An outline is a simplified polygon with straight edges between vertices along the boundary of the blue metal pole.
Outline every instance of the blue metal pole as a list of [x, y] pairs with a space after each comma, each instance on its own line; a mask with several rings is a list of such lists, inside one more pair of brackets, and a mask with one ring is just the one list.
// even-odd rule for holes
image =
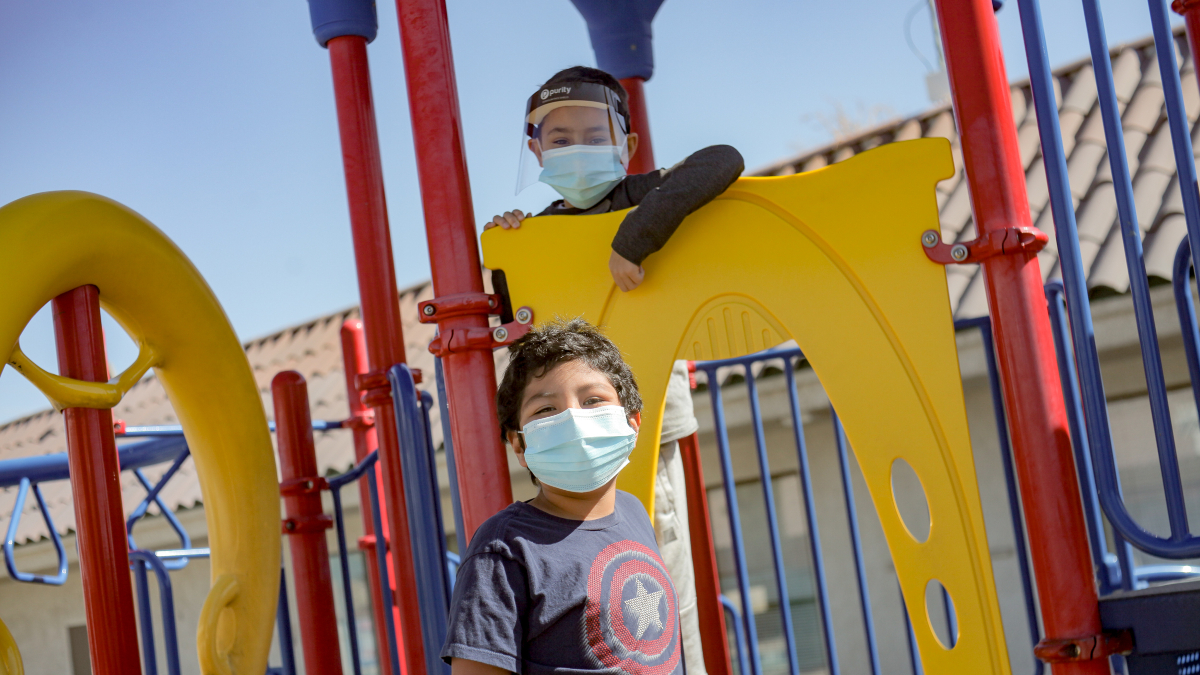
[[[10, 576], [16, 581], [60, 586], [64, 584], [67, 578], [68, 564], [61, 538], [56, 529], [37, 483], [33, 483], [27, 478], [21, 478], [12, 516], [3, 543], [3, 549], [6, 567]], [[51, 539], [55, 548], [58, 560], [58, 570], [56, 575], [51, 576], [20, 572], [16, 568], [14, 552], [15, 537], [24, 508], [27, 494], [31, 486]]]
[[397, 427], [414, 567], [417, 583], [416, 589], [421, 617], [420, 629], [424, 646], [427, 675], [449, 672], [449, 666], [442, 661], [439, 654], [445, 639], [449, 604], [444, 532], [440, 522], [440, 498], [436, 490], [436, 467], [431, 465], [419, 396], [407, 364], [398, 364], [389, 369], [388, 376], [392, 386], [393, 402]]
[[873, 622], [867, 575], [863, 556], [848, 455], [848, 445], [843, 428], [835, 410], [831, 406], [830, 410], [834, 429], [835, 443], [838, 455], [853, 553], [865, 634], [873, 672], [877, 675], [881, 672], [875, 630]]
[[354, 609], [354, 602], [345, 533], [342, 501], [341, 500], [340, 485], [335, 487], [330, 483], [330, 492], [332, 499], [339, 558], [342, 580], [342, 594], [346, 614], [347, 632], [349, 637], [352, 668], [355, 675], [362, 675], [360, 653]]
[[[1027, 624], [1032, 644], [1037, 645], [1041, 639], [1032, 576], [1030, 572], [1026, 538], [1018, 488], [1012, 456], [1012, 448], [1007, 426], [1007, 420], [999, 378], [989, 317], [983, 317], [971, 323], [980, 331], [985, 359], [1001, 458], [1005, 476], [1005, 481], [1013, 530], [1015, 554], [1020, 572]], [[1044, 663], [1035, 658], [1035, 675], [1042, 675]], [[1070, 398], [1067, 402], [1068, 420], [1072, 409]], [[1052, 319], [1052, 330], [1055, 325]]]
[[750, 672], [746, 653], [747, 649], [746, 644], [745, 627], [740, 613], [732, 601], [726, 595], [720, 594], [719, 599], [724, 608], [730, 613], [732, 620], [730, 623], [733, 627], [735, 635], [735, 644], [739, 667], [739, 675], [748, 675]]
[[443, 434], [443, 442], [448, 470], [457, 547], [460, 554], [465, 554], [466, 545], [465, 529], [462, 514], [461, 502], [459, 496], [456, 452], [453, 446], [447, 394], [441, 358], [435, 358], [435, 366], [436, 382], [441, 423]]
[[[827, 661], [831, 675], [840, 675], [840, 667], [837, 652], [833, 621], [824, 567], [816, 509], [801, 412], [799, 404], [794, 372], [790, 358], [783, 358], [784, 370], [786, 377], [801, 479], [815, 576], [817, 597], [820, 608]], [[873, 670], [874, 675], [878, 675], [878, 670]]]
[[[1122, 128], [1101, 11], [1097, 0], [1082, 0], [1104, 128], [1124, 247], [1147, 387], [1173, 538], [1178, 539], [1188, 532], [1186, 511], [1162, 366], [1143, 255], [1141, 236], [1134, 207], [1132, 181], [1127, 165]], [[1168, 43], [1158, 50], [1165, 94], [1167, 90], [1167, 70], [1175, 77], [1176, 91], [1179, 87], [1172, 46], [1173, 40], [1168, 28], [1165, 38]], [[1165, 1], [1150, 0], [1152, 15], [1156, 5], [1165, 12]], [[1168, 97], [1167, 108], [1170, 116], [1172, 104], [1181, 106], [1181, 96], [1172, 101]], [[1194, 175], [1194, 164], [1189, 147], [1187, 157]]]
[[1050, 194], [1050, 203], [1056, 227], [1056, 235], [1083, 398], [1087, 433], [1090, 443], [1100, 503], [1114, 528], [1139, 548], [1164, 557], [1187, 557], [1200, 555], [1200, 538], [1188, 536], [1186, 532], [1173, 531], [1170, 539], [1160, 538], [1142, 528], [1130, 515], [1120, 497], [1103, 385], [1100, 372], [1074, 211], [1059, 123], [1038, 0], [1018, 0], [1044, 162]]
[[770, 467], [766, 447], [760, 405], [755, 377], [749, 364], [744, 369], [756, 448], [760, 471], [768, 529], [772, 550], [782, 623], [789, 664], [793, 675], [799, 675], [799, 667], [795, 644], [795, 638], [790, 605], [790, 597], [782, 553], [782, 544], [780, 540]]
[[[377, 544], [374, 548], [380, 576], [380, 597], [375, 601], [382, 603], [387, 639], [386, 647], [391, 664], [391, 673], [401, 673], [396, 629], [394, 615], [394, 602], [387, 559], [387, 548], [383, 543], [382, 537], [377, 537]], [[383, 532], [381, 510], [376, 475], [378, 467], [372, 466], [367, 481], [373, 529], [377, 533]]]
[[739, 591], [741, 596], [742, 614], [747, 638], [750, 664], [749, 675], [763, 675], [758, 646], [756, 623], [750, 602], [750, 586], [736, 491], [736, 484], [732, 467], [720, 385], [716, 375], [716, 367], [703, 367], [707, 375], [710, 396], [714, 417], [714, 428], [720, 460], [733, 546], [733, 552]]
[[[142, 550], [130, 550], [129, 555], [137, 567], [143, 569], [148, 568], [154, 571], [159, 588], [161, 618], [163, 627], [164, 647], [167, 665], [168, 675], [180, 675], [180, 666], [177, 634], [174, 610], [173, 591], [169, 571], [154, 552]], [[147, 593], [147, 620], [150, 618]]]
[[149, 595], [147, 567], [147, 563], [135, 559], [132, 563], [134, 575], [136, 599], [139, 618], [139, 625], [145, 671], [145, 675], [157, 675], [157, 662], [152, 611]]

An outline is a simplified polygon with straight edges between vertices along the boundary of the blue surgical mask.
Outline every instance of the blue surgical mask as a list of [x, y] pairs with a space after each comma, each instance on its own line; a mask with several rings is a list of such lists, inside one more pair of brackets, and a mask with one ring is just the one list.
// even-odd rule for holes
[[525, 444], [524, 456], [527, 465], [540, 482], [570, 492], [585, 493], [605, 485], [629, 464], [628, 457], [636, 442], [637, 432], [630, 426], [623, 406], [614, 405], [588, 409], [569, 408], [558, 414], [529, 422], [523, 429]]
[[600, 146], [573, 145], [565, 147], [546, 149], [541, 156], [543, 168], [538, 179], [553, 188], [573, 206], [584, 209], [594, 206], [618, 183], [626, 176], [625, 168], [621, 161], [623, 146], [604, 145]]

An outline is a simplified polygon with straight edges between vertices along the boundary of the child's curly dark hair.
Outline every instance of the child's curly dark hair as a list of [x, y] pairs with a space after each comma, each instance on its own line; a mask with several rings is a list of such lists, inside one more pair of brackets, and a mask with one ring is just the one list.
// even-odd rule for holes
[[642, 410], [643, 405], [633, 373], [622, 357], [619, 349], [599, 329], [581, 318], [569, 320], [558, 320], [532, 330], [509, 346], [510, 360], [496, 394], [496, 404], [502, 438], [507, 439], [508, 431], [520, 431], [520, 408], [525, 390], [532, 379], [540, 377], [558, 364], [571, 361], [581, 361], [607, 376], [614, 387], [627, 415], [634, 415]]

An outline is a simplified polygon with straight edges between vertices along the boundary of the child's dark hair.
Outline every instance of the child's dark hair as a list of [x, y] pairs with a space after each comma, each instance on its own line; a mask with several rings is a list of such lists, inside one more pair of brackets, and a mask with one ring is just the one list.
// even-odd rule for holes
[[[559, 71], [539, 87], [539, 90], [554, 89], [562, 85], [574, 82], [590, 83], [603, 85], [617, 94], [620, 104], [617, 113], [624, 117], [626, 122], [626, 129], [629, 128], [628, 93], [617, 79], [606, 71], [585, 66], [574, 66]], [[535, 135], [541, 135], [541, 126], [537, 125]]]
[[496, 403], [502, 437], [506, 439], [508, 431], [520, 431], [520, 408], [525, 390], [532, 379], [542, 376], [556, 365], [571, 361], [581, 361], [607, 376], [614, 387], [628, 416], [641, 411], [643, 405], [633, 373], [623, 359], [619, 350], [599, 329], [580, 318], [571, 320], [559, 320], [532, 330], [509, 346], [510, 360], [496, 394]]

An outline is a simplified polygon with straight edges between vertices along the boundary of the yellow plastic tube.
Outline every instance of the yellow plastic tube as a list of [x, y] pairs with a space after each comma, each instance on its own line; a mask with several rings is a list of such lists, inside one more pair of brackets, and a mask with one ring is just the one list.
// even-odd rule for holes
[[[32, 195], [0, 207], [0, 354], [45, 392], [57, 408], [72, 407], [110, 408], [152, 366], [174, 407], [195, 461], [204, 501], [211, 550], [212, 588], [203, 606], [197, 639], [201, 669], [205, 675], [260, 675], [266, 668], [278, 592], [280, 557], [279, 493], [274, 456], [262, 403], [245, 353], [216, 298], [190, 260], [160, 231], [134, 211], [102, 196], [66, 190]], [[110, 383], [85, 383], [48, 374], [22, 355], [16, 342], [27, 323], [42, 306], [59, 294], [88, 283], [99, 287], [101, 304], [142, 348], [137, 362]]]
[[[785, 177], [739, 179], [723, 196], [688, 217], [665, 247], [645, 261], [645, 282], [626, 294], [613, 284], [607, 265], [612, 239], [626, 212], [592, 216], [531, 218], [517, 230], [492, 229], [482, 235], [485, 266], [505, 271], [513, 305], [532, 307], [536, 321], [579, 316], [601, 325], [622, 350], [637, 377], [647, 411], [631, 463], [618, 480], [618, 486], [640, 497], [651, 515], [663, 405], [672, 362], [677, 359], [709, 360], [749, 354], [795, 338], [821, 381], [843, 423], [882, 523], [927, 674], [1007, 673], [1009, 669], [968, 431], [945, 270], [925, 257], [920, 234], [939, 227], [935, 185], [954, 174], [949, 145], [943, 138], [889, 144], [818, 171]], [[892, 464], [905, 458], [922, 482], [932, 514], [928, 538], [918, 542], [902, 520], [891, 490]], [[939, 579], [954, 602], [960, 633], [954, 648], [943, 647], [934, 634], [925, 601], [926, 584]]]
[[23, 664], [19, 650], [13, 637], [2, 620], [0, 620], [0, 675], [24, 675]]

